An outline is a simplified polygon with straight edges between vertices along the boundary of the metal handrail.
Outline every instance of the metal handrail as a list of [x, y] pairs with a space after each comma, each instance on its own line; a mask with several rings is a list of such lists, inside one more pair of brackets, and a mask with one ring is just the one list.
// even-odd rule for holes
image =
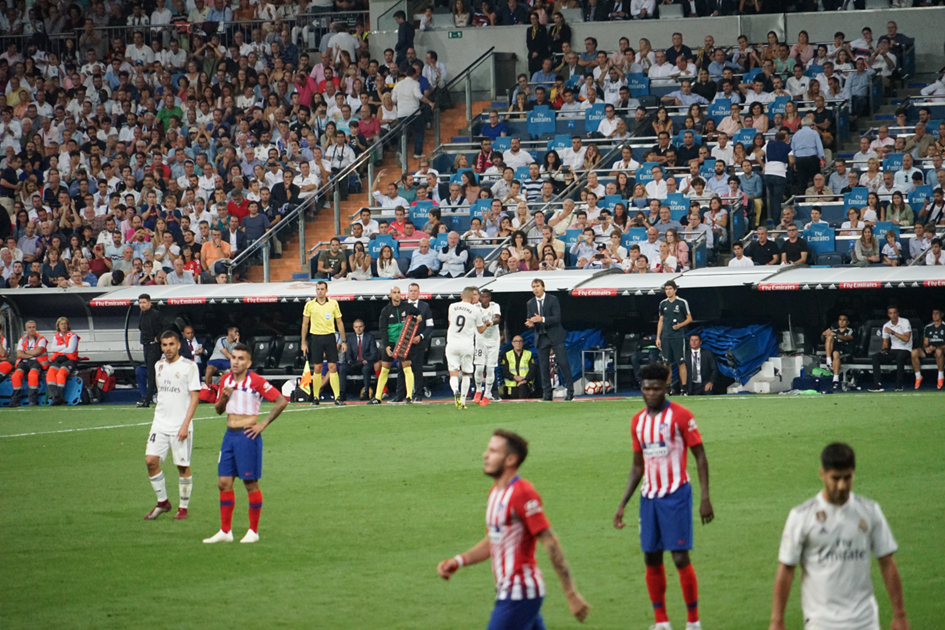
[[[465, 81], [465, 99], [467, 118], [471, 125], [473, 120], [472, 109], [472, 90], [471, 79], [472, 71], [476, 69], [487, 59], [492, 59], [496, 47], [492, 46], [470, 64], [452, 79], [441, 89], [444, 93], [448, 93], [450, 89], [458, 85], [460, 81]], [[438, 151], [440, 144], [440, 121], [439, 117], [440, 111], [438, 107], [433, 111], [434, 141], [434, 154]], [[492, 80], [494, 94], [495, 73], [494, 62], [492, 68], [493, 82]]]
[[[228, 274], [231, 280], [236, 267], [244, 263], [258, 250], [263, 249], [264, 277], [268, 283], [268, 243], [275, 235], [297, 218], [299, 218], [300, 252], [300, 263], [304, 264], [306, 260], [304, 241], [305, 222], [304, 214], [317, 203], [319, 199], [328, 194], [341, 177], [347, 177], [364, 163], [374, 159], [373, 147], [365, 151], [349, 165], [323, 182], [321, 186], [303, 202], [299, 204], [261, 237], [251, 244], [228, 263]], [[381, 137], [381, 143], [388, 137], [393, 137], [420, 115], [419, 109], [415, 114], [400, 120]], [[336, 187], [334, 195], [335, 215], [335, 233], [340, 232], [340, 193]]]

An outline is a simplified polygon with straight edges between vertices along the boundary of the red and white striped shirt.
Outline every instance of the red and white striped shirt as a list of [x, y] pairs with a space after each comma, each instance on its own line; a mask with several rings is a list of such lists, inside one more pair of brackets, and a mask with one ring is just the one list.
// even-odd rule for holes
[[632, 444], [634, 452], [643, 452], [645, 466], [641, 496], [650, 499], [663, 497], [674, 492], [689, 482], [687, 470], [687, 448], [703, 443], [694, 418], [689, 410], [678, 404], [670, 402], [656, 415], [650, 415], [647, 408], [637, 413], [631, 421]]
[[517, 476], [504, 488], [494, 487], [489, 496], [486, 517], [486, 527], [490, 542], [490, 550], [498, 600], [511, 600], [534, 599], [544, 597], [545, 589], [541, 573], [535, 561], [535, 537], [550, 526], [544, 514], [540, 497], [531, 484]]
[[245, 377], [241, 382], [237, 383], [232, 372], [226, 375], [221, 382], [221, 390], [231, 386], [234, 390], [227, 403], [226, 410], [227, 414], [242, 415], [258, 415], [262, 399], [273, 402], [282, 394], [265, 379], [252, 371], [248, 371]]

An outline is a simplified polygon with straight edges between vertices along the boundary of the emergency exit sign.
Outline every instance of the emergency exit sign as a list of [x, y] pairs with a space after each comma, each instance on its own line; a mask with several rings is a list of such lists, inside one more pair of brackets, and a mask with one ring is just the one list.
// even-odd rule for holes
[[448, 34], [448, 39], [461, 39], [463, 36], [463, 32], [461, 31], [449, 31]]

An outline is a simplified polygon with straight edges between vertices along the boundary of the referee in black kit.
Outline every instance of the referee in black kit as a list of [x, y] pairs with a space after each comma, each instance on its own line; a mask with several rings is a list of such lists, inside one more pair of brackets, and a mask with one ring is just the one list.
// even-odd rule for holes
[[147, 370], [147, 392], [144, 398], [140, 399], [137, 404], [138, 409], [150, 407], [151, 401], [156, 393], [156, 385], [155, 366], [162, 354], [159, 340], [160, 336], [168, 326], [162, 314], [152, 306], [151, 297], [147, 294], [141, 294], [138, 298], [140, 313], [139, 323], [140, 339], [144, 352], [144, 359]]

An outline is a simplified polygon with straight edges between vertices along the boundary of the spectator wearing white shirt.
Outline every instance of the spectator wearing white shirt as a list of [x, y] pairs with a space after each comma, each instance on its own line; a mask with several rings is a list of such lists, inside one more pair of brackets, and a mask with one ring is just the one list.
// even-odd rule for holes
[[535, 161], [531, 154], [521, 149], [519, 138], [512, 137], [510, 141], [510, 149], [503, 152], [503, 160], [508, 168], [509, 166], [514, 170], [521, 166], [527, 166]]
[[718, 135], [718, 145], [712, 149], [710, 154], [715, 160], [724, 162], [726, 166], [732, 165], [733, 159], [733, 153], [734, 147], [728, 143], [729, 139], [727, 134], [721, 131]]
[[802, 64], [797, 64], [794, 68], [792, 77], [787, 80], [785, 87], [786, 91], [796, 100], [801, 100], [805, 99], [810, 86], [811, 78], [804, 75], [804, 69]]
[[656, 0], [630, 0], [630, 14], [632, 19], [649, 19], [654, 17], [656, 5]]
[[752, 260], [744, 256], [744, 248], [741, 242], [736, 241], [732, 247], [733, 257], [728, 264], [729, 267], [753, 267], [754, 263]]
[[673, 76], [673, 72], [677, 70], [676, 66], [667, 62], [664, 51], [656, 51], [656, 62], [649, 68], [648, 76], [653, 82], [655, 79], [657, 85], [663, 85], [673, 83], [672, 81], [666, 80]]
[[891, 307], [886, 310], [890, 319], [882, 328], [882, 350], [872, 355], [874, 385], [869, 391], [878, 392], [884, 391], [881, 381], [881, 367], [883, 363], [895, 362], [897, 367], [896, 380], [896, 391], [902, 391], [906, 363], [910, 361], [913, 347], [912, 330], [909, 320], [900, 317], [897, 307]]
[[381, 179], [386, 173], [386, 169], [382, 169], [377, 176], [371, 187], [372, 190], [371, 195], [380, 207], [385, 210], [381, 216], [394, 216], [393, 210], [398, 207], [405, 208], [409, 207], [407, 200], [399, 195], [396, 183], [389, 183], [387, 187], [387, 196], [378, 191], [373, 190], [374, 186], [378, 185]]
[[654, 179], [645, 185], [646, 194], [649, 199], [654, 199], [665, 200], [667, 193], [666, 183], [663, 179], [663, 174], [662, 169], [658, 166], [654, 166], [651, 171]]
[[572, 136], [572, 146], [564, 149], [560, 151], [560, 157], [564, 166], [570, 166], [572, 170], [582, 170], [584, 167], [584, 161], [587, 149], [583, 146], [581, 136]]

